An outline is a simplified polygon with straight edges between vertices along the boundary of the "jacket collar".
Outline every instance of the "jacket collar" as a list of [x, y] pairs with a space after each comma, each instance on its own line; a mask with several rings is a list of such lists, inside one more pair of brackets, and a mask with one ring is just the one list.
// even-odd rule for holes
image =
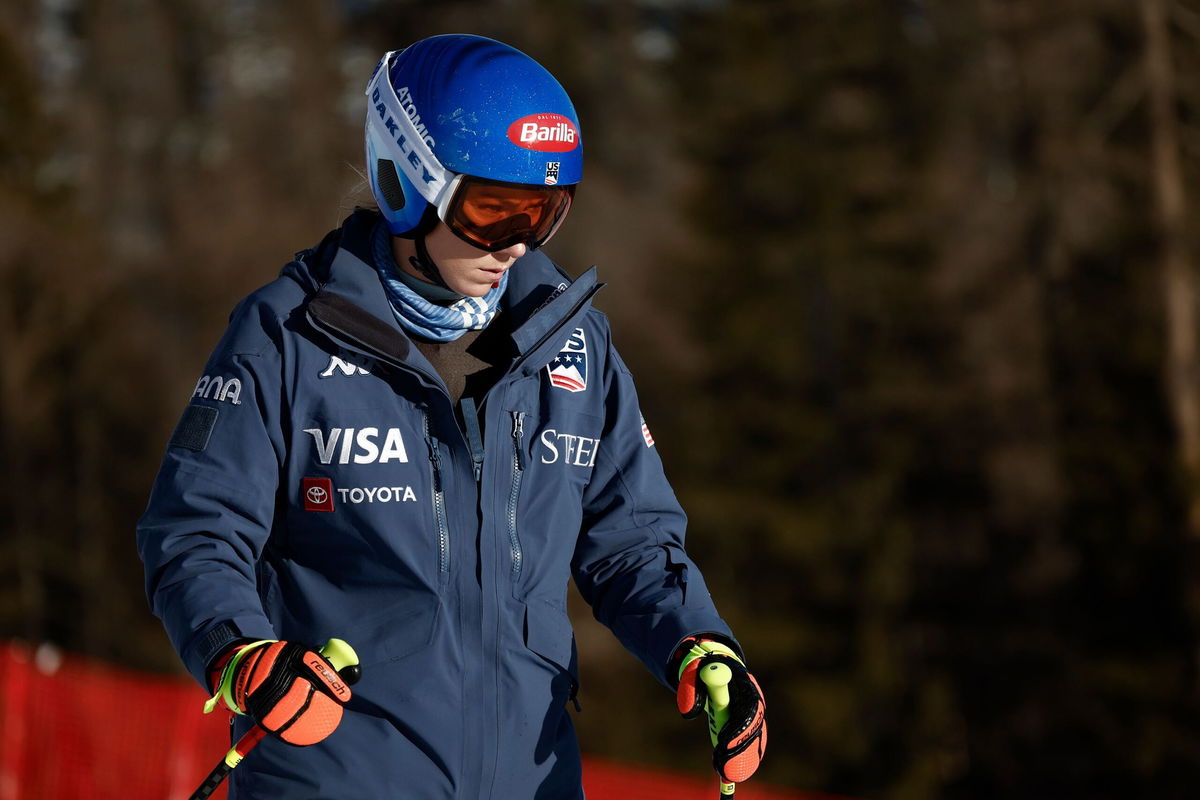
[[[343, 222], [337, 249], [328, 268], [327, 279], [310, 300], [308, 314], [319, 328], [352, 339], [351, 344], [371, 350], [417, 370], [430, 382], [440, 384], [431, 365], [412, 344], [397, 322], [372, 261], [371, 234], [379, 219], [378, 213], [359, 209]], [[537, 360], [541, 350], [553, 350], [562, 344], [552, 335], [580, 316], [602, 284], [597, 284], [595, 266], [573, 281], [541, 251], [532, 251], [513, 264], [502, 307], [509, 314], [514, 329], [512, 335], [520, 360]]]

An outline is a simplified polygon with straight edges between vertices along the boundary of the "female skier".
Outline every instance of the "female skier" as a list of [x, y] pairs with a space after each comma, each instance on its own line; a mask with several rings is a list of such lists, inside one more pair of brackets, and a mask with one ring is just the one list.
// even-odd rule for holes
[[[137, 536], [151, 602], [190, 673], [234, 713], [235, 740], [256, 724], [271, 733], [231, 776], [231, 798], [582, 798], [580, 753], [567, 707], [578, 689], [576, 653], [564, 595], [571, 578], [596, 615], [676, 696], [684, 716], [700, 715], [707, 694], [698, 670], [717, 662], [731, 669], [729, 717], [716, 741], [713, 764], [726, 780], [744, 780], [757, 767], [767, 740], [763, 699], [684, 545], [685, 521], [640, 414], [631, 375], [612, 346], [607, 319], [589, 304], [599, 287], [593, 269], [573, 281], [539, 251], [567, 216], [583, 168], [577, 113], [559, 82], [527, 55], [488, 38], [447, 34], [385, 55], [367, 85], [366, 167], [379, 210], [357, 210], [315, 248], [299, 253], [277, 279], [239, 303], [174, 432]], [[361, 680], [350, 689], [315, 648], [332, 636], [347, 640], [361, 659]]]

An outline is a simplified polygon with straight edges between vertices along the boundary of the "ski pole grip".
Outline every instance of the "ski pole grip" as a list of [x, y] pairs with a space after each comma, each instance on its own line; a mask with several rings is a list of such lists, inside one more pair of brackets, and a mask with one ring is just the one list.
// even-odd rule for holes
[[320, 648], [319, 653], [330, 662], [341, 677], [349, 684], [355, 684], [361, 676], [361, 670], [358, 657], [355, 651], [346, 641], [336, 638], [331, 638]]
[[718, 714], [725, 713], [730, 701], [728, 685], [732, 678], [731, 670], [727, 665], [719, 663], [711, 663], [701, 671], [700, 676], [708, 688], [709, 698], [714, 712]]
[[717, 742], [717, 735], [728, 720], [728, 708], [730, 701], [728, 685], [732, 678], [732, 672], [727, 665], [719, 663], [712, 663], [700, 670], [700, 677], [708, 688], [711, 723], [710, 728], [710, 735], [714, 748]]
[[[708, 689], [711, 712], [710, 737], [715, 748], [717, 736], [728, 720], [728, 708], [730, 701], [728, 686], [732, 678], [732, 672], [727, 665], [720, 663], [713, 663], [700, 670], [700, 677]], [[737, 785], [721, 780], [719, 786], [719, 796], [724, 800], [732, 800]]]

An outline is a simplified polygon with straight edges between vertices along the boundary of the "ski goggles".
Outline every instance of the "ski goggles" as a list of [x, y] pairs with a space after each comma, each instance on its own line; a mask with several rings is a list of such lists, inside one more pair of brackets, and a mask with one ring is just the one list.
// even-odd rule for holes
[[495, 252], [523, 242], [532, 250], [540, 247], [553, 236], [567, 215], [575, 192], [575, 185], [543, 187], [494, 181], [461, 174], [455, 176], [444, 193], [437, 209], [438, 216], [459, 238], [485, 251]]

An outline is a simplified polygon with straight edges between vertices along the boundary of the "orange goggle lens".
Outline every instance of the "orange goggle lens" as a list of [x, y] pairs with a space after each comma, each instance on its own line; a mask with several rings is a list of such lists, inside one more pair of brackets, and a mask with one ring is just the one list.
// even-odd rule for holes
[[574, 185], [563, 187], [534, 187], [467, 178], [457, 189], [443, 220], [456, 235], [477, 247], [493, 252], [524, 242], [531, 248], [539, 247], [553, 235], [569, 210], [575, 189]]

